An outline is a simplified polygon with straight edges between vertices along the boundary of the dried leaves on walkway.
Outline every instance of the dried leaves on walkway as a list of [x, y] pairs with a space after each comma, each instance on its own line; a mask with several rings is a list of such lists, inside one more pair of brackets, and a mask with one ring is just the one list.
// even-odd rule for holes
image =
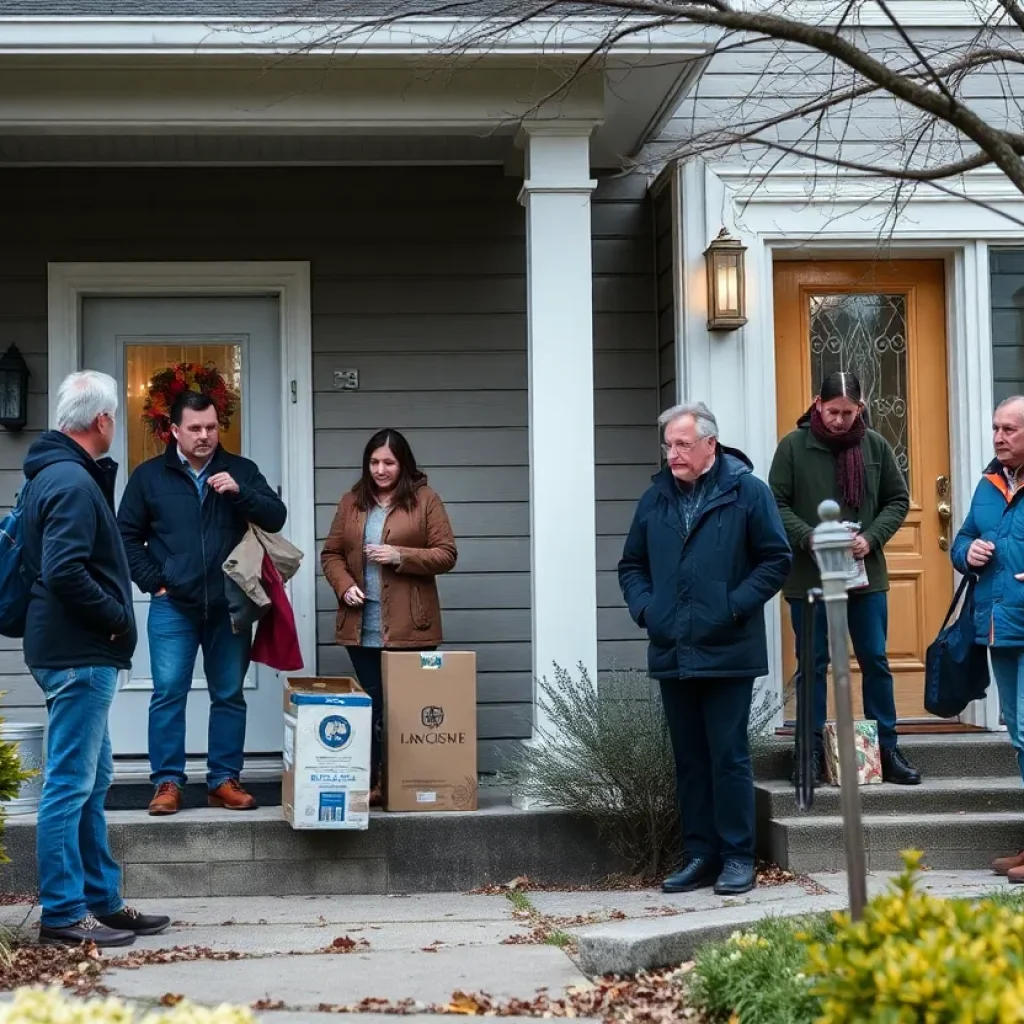
[[[557, 998], [543, 991], [531, 999], [496, 1000], [486, 993], [471, 993], [455, 990], [447, 1003], [423, 1005], [412, 1000], [392, 1001], [372, 997], [351, 1005], [321, 1004], [316, 1009], [322, 1013], [377, 1013], [387, 1015], [407, 1015], [420, 1013], [458, 1016], [517, 1017], [560, 1019], [597, 1018], [609, 1024], [669, 1024], [681, 1021], [699, 1021], [699, 1013], [686, 1005], [682, 979], [688, 971], [689, 964], [679, 970], [640, 975], [636, 979], [612, 977], [601, 979], [596, 984], [568, 990], [565, 996]], [[253, 1004], [253, 1009], [266, 1009], [264, 1004]]]

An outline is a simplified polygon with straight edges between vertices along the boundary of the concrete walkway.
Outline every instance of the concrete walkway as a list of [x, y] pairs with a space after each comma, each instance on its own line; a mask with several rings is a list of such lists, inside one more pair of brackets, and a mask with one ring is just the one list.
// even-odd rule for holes
[[[485, 992], [497, 1000], [534, 998], [540, 990], [560, 997], [568, 987], [588, 985], [587, 976], [682, 962], [702, 942], [750, 925], [766, 915], [821, 912], [845, 906], [846, 881], [842, 874], [823, 874], [728, 900], [707, 891], [668, 897], [657, 891], [528, 892], [511, 900], [503, 895], [438, 894], [392, 897], [375, 896], [204, 898], [135, 902], [140, 909], [170, 913], [175, 924], [164, 936], [140, 940], [128, 953], [198, 946], [213, 952], [208, 956], [166, 955], [168, 962], [113, 969], [103, 980], [116, 994], [146, 1004], [170, 994], [209, 1004], [270, 1002], [281, 1009], [261, 1014], [272, 1024], [298, 1024], [318, 1015], [318, 1007], [357, 1007], [362, 1000], [415, 1001], [414, 1009], [449, 1002], [454, 991]], [[988, 872], [927, 872], [923, 884], [941, 896], [978, 896], [1007, 884]], [[26, 918], [26, 906], [0, 907], [0, 924], [15, 928]], [[869, 880], [872, 893], [883, 887], [890, 876], [878, 873]], [[32, 935], [38, 912], [33, 911], [25, 929]], [[240, 959], [210, 959], [235, 952]], [[351, 943], [351, 952], [331, 952]]]

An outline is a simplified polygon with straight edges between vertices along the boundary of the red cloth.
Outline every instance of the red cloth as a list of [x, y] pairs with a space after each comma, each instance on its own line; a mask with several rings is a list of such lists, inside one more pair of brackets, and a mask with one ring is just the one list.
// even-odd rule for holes
[[293, 612], [280, 574], [268, 555], [264, 553], [262, 568], [262, 581], [271, 602], [270, 611], [260, 619], [251, 651], [251, 660], [279, 671], [298, 671], [304, 667]]

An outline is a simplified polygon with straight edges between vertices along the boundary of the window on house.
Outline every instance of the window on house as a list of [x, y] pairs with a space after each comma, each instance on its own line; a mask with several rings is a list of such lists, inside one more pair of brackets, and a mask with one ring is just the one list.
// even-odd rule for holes
[[1012, 395], [1024, 393], [1024, 249], [990, 249], [990, 289], [994, 398], [997, 403]]

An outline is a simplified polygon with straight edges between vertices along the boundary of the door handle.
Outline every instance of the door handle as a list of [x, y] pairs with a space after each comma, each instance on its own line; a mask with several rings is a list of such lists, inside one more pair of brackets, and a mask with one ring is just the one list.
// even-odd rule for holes
[[950, 544], [950, 539], [949, 535], [952, 516], [952, 509], [949, 500], [950, 480], [945, 476], [940, 476], [936, 482], [936, 488], [939, 499], [936, 509], [941, 525], [941, 530], [938, 545], [943, 552], [948, 551]]

